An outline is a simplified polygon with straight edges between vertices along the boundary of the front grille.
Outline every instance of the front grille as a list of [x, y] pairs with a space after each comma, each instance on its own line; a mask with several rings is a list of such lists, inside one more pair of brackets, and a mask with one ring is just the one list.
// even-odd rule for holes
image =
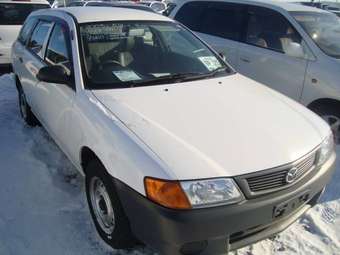
[[315, 163], [316, 159], [316, 152], [313, 153], [289, 167], [277, 171], [273, 171], [256, 175], [246, 178], [246, 181], [251, 192], [262, 192], [283, 187], [289, 184], [286, 180], [286, 177], [289, 171], [295, 166], [297, 170], [296, 175], [294, 182], [300, 179], [304, 175], [311, 169], [312, 169]]

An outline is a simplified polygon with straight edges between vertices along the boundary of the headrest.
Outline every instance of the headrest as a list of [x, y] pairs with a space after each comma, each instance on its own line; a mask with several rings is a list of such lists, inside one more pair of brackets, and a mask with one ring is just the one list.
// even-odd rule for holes
[[145, 29], [130, 29], [128, 34], [129, 38], [131, 36], [135, 36], [140, 37], [145, 35]]

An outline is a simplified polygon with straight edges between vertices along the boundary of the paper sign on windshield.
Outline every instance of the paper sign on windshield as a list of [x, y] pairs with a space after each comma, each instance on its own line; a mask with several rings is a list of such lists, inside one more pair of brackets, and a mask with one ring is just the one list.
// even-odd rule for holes
[[123, 32], [123, 24], [114, 24], [106, 25], [101, 24], [97, 25], [87, 25], [81, 28], [82, 37], [83, 36], [85, 36], [87, 41], [90, 42], [95, 42], [108, 41], [115, 40], [120, 38], [127, 37], [126, 32]]
[[209, 71], [211, 71], [216, 70], [216, 69], [221, 67], [221, 63], [218, 61], [216, 57], [212, 56], [205, 56], [203, 57], [199, 57], [199, 60], [206, 66]]
[[124, 82], [129, 81], [137, 80], [141, 80], [141, 79], [134, 71], [130, 70], [121, 70], [119, 71], [114, 71], [112, 72], [119, 80]]

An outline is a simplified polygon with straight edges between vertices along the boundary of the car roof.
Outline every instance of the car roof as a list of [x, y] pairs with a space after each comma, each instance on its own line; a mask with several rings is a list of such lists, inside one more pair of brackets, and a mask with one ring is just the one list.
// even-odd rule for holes
[[49, 15], [54, 16], [54, 14], [67, 13], [71, 15], [75, 18], [78, 23], [86, 23], [104, 21], [124, 21], [128, 20], [149, 21], [168, 21], [172, 22], [174, 21], [162, 15], [157, 14], [152, 12], [127, 8], [113, 7], [106, 8], [100, 7], [95, 7], [89, 6], [87, 7], [69, 7], [63, 8], [47, 9], [36, 11], [34, 15]]
[[7, 3], [24, 4], [46, 4], [50, 5], [48, 1], [46, 0], [21, 0], [17, 1], [13, 0], [0, 0], [0, 3]]
[[[125, 2], [121, 1], [113, 2], [95, 1], [88, 1], [86, 7], [92, 6], [103, 7], [117, 7], [134, 9], [138, 10], [142, 10], [151, 12], [155, 12], [153, 9], [148, 6], [142, 5], [143, 4], [138, 4], [131, 2]], [[91, 4], [95, 4], [96, 5], [91, 5]]]
[[206, 1], [223, 2], [227, 2], [243, 4], [248, 4], [255, 5], [278, 8], [285, 10], [289, 12], [294, 11], [301, 12], [305, 11], [306, 12], [326, 12], [324, 10], [312, 7], [299, 4], [291, 2], [287, 2], [283, 0], [282, 1], [278, 0], [226, 0], [175, 0], [175, 3], [180, 4], [188, 2], [199, 1]]

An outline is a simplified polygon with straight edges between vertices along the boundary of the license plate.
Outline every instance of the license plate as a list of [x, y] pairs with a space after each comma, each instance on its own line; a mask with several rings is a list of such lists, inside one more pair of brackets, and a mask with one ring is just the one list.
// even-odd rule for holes
[[308, 193], [304, 193], [290, 200], [285, 202], [278, 205], [273, 208], [273, 218], [275, 219], [280, 218], [284, 216], [289, 214], [297, 209], [309, 201], [309, 197], [310, 197]]

